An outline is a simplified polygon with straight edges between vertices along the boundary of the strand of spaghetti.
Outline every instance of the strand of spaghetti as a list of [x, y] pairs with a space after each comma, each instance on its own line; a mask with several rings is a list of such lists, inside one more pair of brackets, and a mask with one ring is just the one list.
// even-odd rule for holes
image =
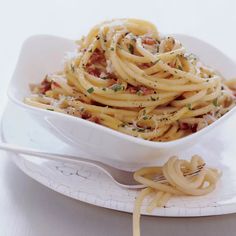
[[135, 205], [133, 213], [133, 236], [140, 236], [140, 217], [141, 205], [145, 197], [150, 194], [153, 190], [150, 188], [146, 188], [142, 190], [138, 196], [135, 201]]
[[178, 100], [171, 102], [172, 107], [173, 106], [177, 106], [177, 107], [186, 105], [187, 104], [193, 103], [200, 100], [205, 96], [207, 91], [206, 90], [202, 90], [192, 96], [182, 100], [178, 101]]

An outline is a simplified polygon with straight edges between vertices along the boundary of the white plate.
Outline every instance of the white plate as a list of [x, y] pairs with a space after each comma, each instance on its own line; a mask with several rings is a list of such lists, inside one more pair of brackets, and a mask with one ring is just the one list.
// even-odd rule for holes
[[[139, 168], [144, 165], [152, 165], [158, 161], [161, 164], [166, 161], [169, 156], [189, 147], [203, 138], [207, 138], [208, 134], [220, 126], [236, 109], [234, 108], [212, 124], [197, 132], [186, 137], [177, 140], [166, 142], [154, 142], [136, 138], [97, 124], [72, 116], [56, 112], [53, 112], [30, 106], [23, 103], [23, 99], [30, 94], [29, 83], [39, 83], [46, 74], [56, 71], [62, 67], [61, 63], [65, 52], [72, 50], [74, 47], [74, 41], [53, 36], [33, 36], [24, 42], [16, 68], [10, 84], [8, 94], [10, 99], [19, 106], [23, 108], [32, 115], [37, 122], [43, 127], [50, 128], [51, 132], [57, 137], [71, 145], [89, 153], [98, 160], [102, 162], [109, 163], [116, 167], [124, 169], [134, 169]], [[211, 66], [218, 69], [227, 79], [236, 75], [236, 63], [216, 48], [209, 44], [197, 38], [180, 34], [174, 35], [186, 46], [187, 50], [194, 53], [200, 57], [202, 61]]]
[[[151, 215], [181, 217], [215, 215], [227, 214], [236, 212], [236, 145], [235, 147], [236, 134], [234, 130], [235, 124], [235, 116], [233, 116], [222, 125], [221, 129], [217, 129], [217, 133], [213, 133], [211, 137], [207, 140], [203, 140], [189, 150], [182, 153], [181, 157], [190, 157], [190, 155], [197, 153], [203, 156], [206, 160], [207, 164], [215, 166], [219, 168], [223, 171], [223, 176], [215, 191], [207, 196], [195, 197], [173, 197], [168, 203], [166, 208], [158, 208]], [[37, 181], [54, 190], [67, 196], [95, 205], [121, 211], [129, 212], [133, 211], [134, 200], [137, 193], [136, 191], [123, 189], [117, 186], [105, 175], [95, 168], [89, 167], [85, 165], [73, 165], [64, 163], [40, 160], [34, 157], [22, 156], [14, 156], [14, 161], [20, 169]], [[31, 147], [47, 149], [56, 152], [76, 153], [79, 155], [87, 155], [64, 144], [53, 136], [50, 131], [42, 129], [24, 110], [14, 105], [9, 104], [4, 114], [2, 122], [2, 133], [3, 137], [6, 142], [19, 144]], [[145, 201], [142, 213], [146, 214], [145, 207], [147, 203]]]

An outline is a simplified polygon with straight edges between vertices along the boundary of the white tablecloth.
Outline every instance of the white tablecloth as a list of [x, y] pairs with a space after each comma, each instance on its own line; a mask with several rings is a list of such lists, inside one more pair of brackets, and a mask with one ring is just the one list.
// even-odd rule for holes
[[[168, 33], [185, 33], [204, 39], [222, 50], [236, 60], [236, 32], [235, 28], [236, 22], [236, 0], [200, 0], [196, 1], [182, 0], [176, 1], [172, 0], [118, 1], [107, 0], [91, 1], [69, 0], [48, 1], [44, 0], [37, 1], [29, 0], [9, 1], [1, 1], [0, 14], [0, 56], [1, 84], [0, 88], [1, 100], [0, 112], [3, 111], [6, 94], [7, 84], [13, 72], [22, 42], [29, 36], [35, 34], [50, 34], [77, 39], [83, 33], [87, 32], [94, 24], [106, 19], [125, 17], [143, 18], [152, 21], [158, 26], [160, 31]], [[131, 235], [132, 224], [131, 215], [101, 208], [70, 199], [50, 190], [31, 179], [21, 172], [10, 160], [9, 155], [0, 151], [0, 236], [74, 236], [112, 236]], [[172, 218], [142, 217], [142, 227], [143, 235], [181, 236], [186, 235], [196, 236], [200, 234], [210, 236], [235, 235], [236, 229], [236, 214], [224, 216], [182, 219]]]

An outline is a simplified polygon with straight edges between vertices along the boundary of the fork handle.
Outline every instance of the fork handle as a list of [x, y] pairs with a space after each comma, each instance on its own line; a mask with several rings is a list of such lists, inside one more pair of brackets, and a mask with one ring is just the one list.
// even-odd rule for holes
[[111, 174], [109, 170], [115, 168], [103, 163], [102, 163], [98, 161], [91, 160], [76, 156], [68, 155], [69, 154], [50, 153], [46, 152], [35, 149], [21, 147], [21, 146], [0, 142], [0, 150], [2, 150], [17, 154], [22, 154], [26, 155], [35, 156], [35, 157], [48, 160], [55, 161], [69, 162], [73, 164], [78, 163], [84, 163], [88, 165], [97, 167], [97, 168], [101, 169], [109, 174]]

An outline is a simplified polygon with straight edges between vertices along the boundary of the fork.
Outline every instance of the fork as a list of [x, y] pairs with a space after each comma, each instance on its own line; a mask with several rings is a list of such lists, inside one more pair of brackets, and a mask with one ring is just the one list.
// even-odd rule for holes
[[[86, 159], [81, 157], [64, 154], [52, 153], [35, 149], [27, 148], [15, 145], [2, 142], [0, 145], [0, 149], [6, 151], [17, 154], [21, 154], [28, 155], [43, 159], [55, 161], [60, 161], [74, 164], [81, 163], [98, 168], [100, 170], [108, 176], [115, 183], [119, 186], [123, 188], [134, 189], [140, 189], [146, 187], [139, 183], [133, 178], [134, 172], [130, 171], [121, 170], [106, 164], [97, 161]], [[155, 181], [164, 183], [167, 181], [163, 175], [159, 175], [155, 177]], [[184, 175], [192, 176], [197, 174], [204, 166], [199, 166], [197, 170], [193, 172], [189, 173], [187, 171]], [[20, 155], [15, 155], [18, 156]]]

